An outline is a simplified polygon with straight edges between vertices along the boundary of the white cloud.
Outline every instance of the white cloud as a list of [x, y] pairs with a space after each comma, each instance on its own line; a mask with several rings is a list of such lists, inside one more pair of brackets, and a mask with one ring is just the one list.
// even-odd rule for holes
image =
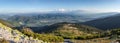
[[63, 12], [68, 11], [66, 9], [62, 8], [56, 10]]

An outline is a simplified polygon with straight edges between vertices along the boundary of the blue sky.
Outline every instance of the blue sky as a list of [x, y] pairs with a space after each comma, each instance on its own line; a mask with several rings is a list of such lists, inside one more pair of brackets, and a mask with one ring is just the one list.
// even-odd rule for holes
[[12, 11], [10, 12], [14, 11], [18, 12], [16, 11], [20, 12], [18, 11], [25, 11], [23, 12], [27, 11], [25, 12], [29, 11], [33, 12], [40, 11], [44, 11], [53, 10], [60, 9], [75, 10], [82, 10], [80, 9], [85, 10], [92, 10], [107, 11], [120, 12], [120, 0], [0, 0], [0, 12], [8, 12]]

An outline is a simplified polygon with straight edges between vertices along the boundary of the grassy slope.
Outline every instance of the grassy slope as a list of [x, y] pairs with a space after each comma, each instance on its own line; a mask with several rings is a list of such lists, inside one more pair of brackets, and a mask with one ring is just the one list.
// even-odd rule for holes
[[72, 23], [59, 23], [55, 24], [48, 26], [43, 27], [43, 29], [37, 31], [40, 33], [46, 33], [53, 34], [64, 37], [71, 37], [84, 36], [90, 36], [90, 35], [102, 32], [103, 31], [96, 28], [84, 25], [80, 24]]
[[0, 23], [1, 23], [9, 27], [13, 27], [13, 25], [11, 25], [8, 21], [0, 19]]

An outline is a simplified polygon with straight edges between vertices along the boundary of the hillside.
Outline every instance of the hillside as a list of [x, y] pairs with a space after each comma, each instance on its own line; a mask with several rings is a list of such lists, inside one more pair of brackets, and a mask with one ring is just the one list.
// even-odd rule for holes
[[118, 14], [116, 15], [104, 18], [102, 18], [90, 21], [86, 22], [83, 23], [83, 24], [92, 26], [100, 29], [105, 30], [117, 28], [120, 28], [120, 21], [119, 23], [120, 19], [120, 14]]
[[50, 25], [55, 23], [64, 22], [82, 22], [88, 20], [92, 19], [91, 18], [81, 17], [83, 16], [69, 14], [59, 13], [52, 13], [48, 14], [34, 14], [30, 15], [32, 14], [26, 15], [28, 14], [22, 15], [15, 15], [11, 17], [8, 18], [8, 22], [9, 20], [10, 22], [11, 23], [15, 26], [20, 26], [19, 22], [21, 22], [25, 24], [27, 26], [36, 27], [37, 26], [41, 26]]
[[[10, 42], [11, 43], [30, 43], [28, 42], [35, 43], [43, 43], [43, 41], [42, 40], [34, 39], [31, 37], [29, 37], [23, 34], [17, 30], [15, 30], [7, 26], [3, 23], [0, 22], [0, 39], [4, 39]], [[32, 40], [34, 41], [31, 41]], [[2, 42], [1, 41], [1, 43], [2, 43]]]
[[62, 23], [58, 23], [46, 26], [41, 27], [42, 29], [41, 28], [42, 32], [44, 28], [46, 30], [48, 30], [47, 33], [48, 31], [51, 32], [55, 30], [64, 29], [68, 29], [66, 28], [70, 29], [73, 29], [74, 31], [74, 28], [77, 28], [78, 30], [85, 31], [89, 33], [89, 31], [99, 32], [102, 31], [96, 28], [84, 25], [75, 23], [71, 23], [63, 22]]
[[120, 39], [119, 35], [120, 37], [120, 28], [116, 28], [118, 29], [112, 29], [107, 33], [110, 33], [110, 39]]
[[9, 24], [11, 23], [6, 20], [0, 19], [0, 23], [1, 23], [9, 27], [15, 27], [11, 24]]
[[103, 31], [96, 28], [84, 25], [80, 24], [72, 23], [68, 23], [64, 22], [62, 23], [57, 23], [52, 25], [46, 26], [39, 28], [39, 30], [37, 30], [34, 32], [41, 33], [54, 34], [58, 36], [62, 36], [62, 37], [66, 38], [75, 37], [73, 38], [80, 36], [90, 36], [94, 34], [96, 34], [101, 32]]
[[62, 12], [56, 12], [52, 11], [54, 12], [44, 13], [19, 13], [15, 14], [12, 16], [6, 17], [8, 18], [4, 17], [5, 18], [7, 19], [4, 19], [8, 21], [15, 26], [19, 26], [22, 25], [18, 23], [21, 22], [25, 24], [27, 26], [33, 27], [40, 26], [50, 25], [55, 23], [66, 22], [76, 23], [77, 22], [84, 22], [92, 20], [99, 18], [101, 18], [111, 16], [118, 13], [114, 12], [110, 12], [104, 13], [92, 13], [88, 12], [90, 13], [83, 11], [76, 10], [78, 11], [74, 10], [76, 11]]

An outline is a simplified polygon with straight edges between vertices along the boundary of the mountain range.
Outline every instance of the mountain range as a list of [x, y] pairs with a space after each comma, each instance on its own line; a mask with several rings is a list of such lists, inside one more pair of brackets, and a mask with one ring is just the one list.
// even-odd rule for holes
[[[119, 34], [119, 32], [120, 24], [119, 26], [120, 22], [119, 24], [120, 18], [119, 20], [120, 14], [115, 12], [99, 13], [91, 13], [83, 11], [79, 11], [78, 9], [78, 11], [62, 12], [56, 12], [40, 13], [18, 13], [11, 15], [2, 15], [1, 13], [0, 20], [0, 26], [2, 30], [5, 28], [9, 28], [4, 30], [5, 31], [10, 29], [10, 31], [7, 31], [10, 34], [14, 34], [10, 32], [13, 31], [13, 33], [15, 29], [15, 33], [16, 32], [18, 32], [19, 39], [21, 39], [22, 36], [26, 36], [25, 39], [27, 36], [40, 39], [44, 41], [54, 41], [52, 40], [57, 41], [55, 40], [61, 41], [61, 38], [63, 42], [63, 39], [81, 39], [79, 40], [85, 39], [83, 40], [88, 39], [92, 39], [97, 38], [108, 37], [110, 38], [116, 36], [112, 34], [116, 34], [118, 38]], [[21, 30], [25, 30], [24, 32]], [[15, 28], [13, 29], [11, 28]], [[115, 29], [116, 28], [118, 29]], [[51, 36], [48, 36], [49, 35]], [[11, 36], [10, 37], [11, 39]]]
[[64, 22], [76, 23], [80, 22], [84, 22], [93, 20], [101, 18], [109, 17], [110, 16], [115, 15], [118, 13], [116, 12], [109, 12], [101, 13], [97, 13], [91, 12], [93, 13], [86, 11], [81, 10], [77, 10], [73, 11], [68, 11], [64, 12], [58, 11], [53, 11], [45, 13], [11, 13], [9, 14], [11, 15], [6, 15], [10, 13], [5, 14], [4, 15], [3, 17], [1, 13], [1, 19], [3, 19], [8, 21], [15, 26], [20, 26], [21, 25], [20, 22], [25, 25], [28, 26], [33, 27], [37, 27], [41, 26], [50, 25], [55, 23]]
[[119, 23], [120, 19], [120, 14], [118, 14], [104, 18], [102, 18], [90, 21], [84, 22], [83, 24], [89, 25], [100, 29], [105, 30], [111, 29], [120, 28], [120, 21]]

